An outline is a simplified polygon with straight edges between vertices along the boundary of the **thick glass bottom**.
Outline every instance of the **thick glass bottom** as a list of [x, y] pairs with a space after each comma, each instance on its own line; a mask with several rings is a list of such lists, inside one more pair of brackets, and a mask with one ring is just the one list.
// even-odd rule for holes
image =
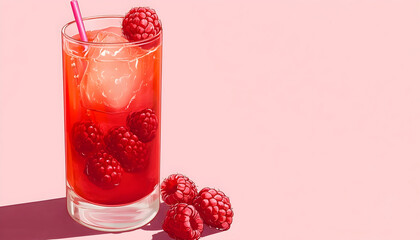
[[150, 222], [156, 215], [159, 209], [160, 195], [159, 190], [160, 192], [159, 186], [156, 186], [153, 192], [138, 201], [126, 205], [110, 206], [97, 205], [87, 201], [75, 193], [67, 183], [67, 207], [69, 215], [77, 222], [89, 228], [102, 231], [113, 232], [117, 232], [130, 230], [138, 228]]

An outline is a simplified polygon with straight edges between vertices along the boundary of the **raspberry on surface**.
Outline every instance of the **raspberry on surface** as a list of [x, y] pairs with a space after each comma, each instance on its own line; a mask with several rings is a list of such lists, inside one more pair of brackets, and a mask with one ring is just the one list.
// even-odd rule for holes
[[202, 217], [204, 222], [210, 226], [216, 228], [220, 230], [228, 230], [232, 224], [233, 212], [231, 206], [230, 200], [222, 191], [207, 187], [202, 189], [198, 194], [197, 198], [194, 200], [193, 204]]
[[101, 150], [90, 157], [87, 161], [86, 165], [85, 172], [91, 182], [102, 188], [107, 189], [114, 188], [120, 184], [123, 172], [119, 162], [111, 155], [105, 151]]
[[139, 139], [143, 142], [148, 142], [152, 140], [155, 136], [157, 132], [158, 124], [158, 119], [156, 115], [152, 109], [145, 109], [143, 110], [138, 112], [134, 112], [128, 115], [126, 122], [131, 131], [138, 136]]
[[135, 134], [130, 131], [125, 127], [121, 126], [122, 127], [115, 127], [110, 129], [104, 140], [107, 146], [107, 150], [118, 160], [123, 168], [127, 172], [136, 172], [144, 169], [148, 163], [149, 156], [147, 147], [145, 143], [141, 142]]
[[74, 147], [77, 152], [84, 156], [94, 152], [102, 147], [102, 140], [103, 134], [99, 126], [94, 123], [90, 121], [82, 121], [74, 124], [72, 130], [72, 142]]
[[130, 41], [138, 41], [150, 39], [159, 34], [162, 28], [161, 23], [157, 15], [155, 10], [148, 7], [135, 7], [130, 10], [125, 16], [122, 23], [122, 31], [125, 37]]
[[197, 210], [191, 205], [184, 203], [179, 203], [172, 206], [168, 211], [163, 223], [162, 229], [167, 232], [170, 237], [179, 240], [195, 240], [199, 239], [202, 233], [203, 229], [203, 221], [200, 216]]
[[183, 203], [192, 204], [193, 200], [197, 195], [197, 189], [195, 183], [187, 177], [181, 174], [172, 174], [163, 181], [161, 185], [161, 192], [163, 201], [169, 205], [172, 205], [178, 203]]

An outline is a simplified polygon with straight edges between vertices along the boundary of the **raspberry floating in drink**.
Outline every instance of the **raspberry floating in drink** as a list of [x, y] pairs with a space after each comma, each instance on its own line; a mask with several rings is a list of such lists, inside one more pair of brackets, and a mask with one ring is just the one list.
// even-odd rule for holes
[[98, 186], [105, 189], [109, 189], [117, 186], [120, 184], [123, 172], [119, 162], [111, 155], [106, 152], [102, 150], [102, 151], [98, 152], [88, 159], [86, 166], [86, 170], [85, 171], [89, 179]]
[[127, 118], [127, 125], [133, 133], [137, 135], [139, 139], [143, 142], [148, 142], [152, 140], [155, 136], [157, 131], [158, 125], [158, 119], [156, 115], [152, 109], [144, 109], [143, 111], [131, 113]]
[[139, 171], [145, 168], [148, 162], [148, 150], [146, 144], [141, 142], [136, 135], [127, 129], [126, 127], [121, 126], [119, 127], [115, 127], [109, 130], [108, 134], [105, 137], [105, 142], [109, 151], [121, 164], [124, 170], [128, 172], [134, 172]]
[[102, 132], [100, 128], [95, 123], [88, 121], [84, 121], [82, 122], [78, 122], [73, 125], [72, 131], [72, 135], [73, 145], [77, 152], [83, 155], [88, 155], [96, 150], [101, 148], [102, 140]]

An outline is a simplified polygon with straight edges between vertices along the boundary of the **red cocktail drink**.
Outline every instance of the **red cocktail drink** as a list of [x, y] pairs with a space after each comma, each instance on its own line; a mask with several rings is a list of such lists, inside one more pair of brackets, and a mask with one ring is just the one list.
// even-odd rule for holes
[[123, 35], [121, 29], [122, 17], [99, 17], [84, 19], [88, 42], [80, 41], [75, 22], [67, 24], [63, 29], [62, 35], [63, 45], [64, 95], [65, 123], [66, 165], [68, 209], [71, 216], [77, 221], [91, 228], [110, 231], [118, 231], [132, 229], [145, 224], [155, 216], [158, 210], [159, 204], [160, 138], [162, 37], [161, 31], [154, 36], [142, 41], [129, 42]]

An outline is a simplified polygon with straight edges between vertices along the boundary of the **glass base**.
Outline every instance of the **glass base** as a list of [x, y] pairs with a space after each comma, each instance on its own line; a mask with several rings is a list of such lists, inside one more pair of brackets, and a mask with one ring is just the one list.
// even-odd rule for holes
[[67, 209], [70, 216], [77, 222], [89, 228], [102, 231], [115, 232], [125, 231], [135, 229], [145, 225], [155, 217], [159, 209], [160, 195], [159, 190], [159, 186], [155, 187], [155, 190], [150, 194], [136, 202], [127, 205], [109, 206], [97, 205], [87, 201], [75, 193], [69, 185], [67, 185]]

